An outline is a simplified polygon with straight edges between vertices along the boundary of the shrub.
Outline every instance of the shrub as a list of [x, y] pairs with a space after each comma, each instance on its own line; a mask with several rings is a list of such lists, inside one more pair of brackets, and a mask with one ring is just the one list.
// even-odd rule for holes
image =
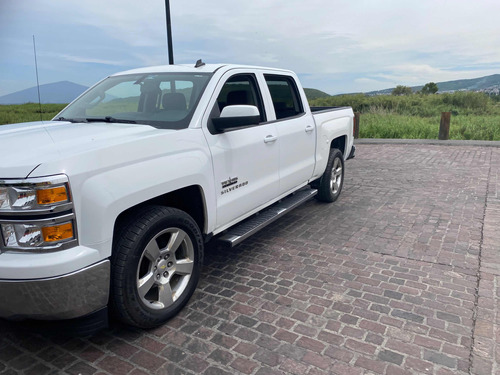
[[399, 85], [395, 87], [397, 88], [393, 88], [392, 95], [398, 96], [407, 95], [411, 95], [413, 92], [411, 88], [407, 86]]

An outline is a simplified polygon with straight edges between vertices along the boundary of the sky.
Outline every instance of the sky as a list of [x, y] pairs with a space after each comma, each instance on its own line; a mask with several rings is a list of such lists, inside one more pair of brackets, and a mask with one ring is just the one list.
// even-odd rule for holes
[[[315, 88], [331, 94], [365, 92], [403, 85], [413, 86], [427, 83], [480, 77], [500, 73], [500, 1], [496, 0], [240, 0], [170, 0], [175, 64], [194, 64], [201, 57], [205, 63], [230, 63], [291, 69], [298, 74], [304, 87]], [[166, 40], [165, 0], [122, 1], [118, 0], [0, 0], [0, 96], [37, 85], [32, 41], [35, 35], [40, 84], [67, 81], [89, 86], [113, 73], [138, 67], [168, 64]]]

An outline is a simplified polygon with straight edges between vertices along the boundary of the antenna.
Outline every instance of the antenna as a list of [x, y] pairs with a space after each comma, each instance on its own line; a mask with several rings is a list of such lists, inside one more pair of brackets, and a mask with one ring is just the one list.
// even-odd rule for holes
[[36, 50], [35, 41], [35, 37], [33, 34], [33, 40], [34, 54], [36, 73], [37, 86], [38, 94], [38, 98], [40, 114], [40, 121], [43, 121], [42, 116], [42, 111], [40, 93], [39, 80], [38, 76], [37, 61]]
[[169, 58], [169, 64], [172, 65], [174, 64], [173, 49], [172, 37], [171, 24], [170, 9], [169, 0], [165, 0], [166, 15], [167, 35], [168, 52]]

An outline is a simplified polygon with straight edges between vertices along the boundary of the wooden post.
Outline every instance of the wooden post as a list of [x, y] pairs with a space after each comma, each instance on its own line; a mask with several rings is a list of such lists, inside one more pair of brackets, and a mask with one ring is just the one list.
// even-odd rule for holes
[[359, 138], [360, 122], [360, 114], [361, 113], [358, 112], [354, 113], [354, 138], [357, 139]]
[[438, 139], [441, 140], [448, 140], [449, 138], [449, 133], [451, 116], [451, 112], [442, 112], [442, 114], [440, 124], [439, 135]]

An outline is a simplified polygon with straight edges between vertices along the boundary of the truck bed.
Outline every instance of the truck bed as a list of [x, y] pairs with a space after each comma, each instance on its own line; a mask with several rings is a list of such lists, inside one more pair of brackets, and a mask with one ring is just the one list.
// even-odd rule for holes
[[310, 107], [312, 113], [313, 112], [321, 112], [334, 111], [346, 109], [347, 109], [351, 108], [347, 106], [338, 107], [332, 106], [323, 106], [319, 107]]

